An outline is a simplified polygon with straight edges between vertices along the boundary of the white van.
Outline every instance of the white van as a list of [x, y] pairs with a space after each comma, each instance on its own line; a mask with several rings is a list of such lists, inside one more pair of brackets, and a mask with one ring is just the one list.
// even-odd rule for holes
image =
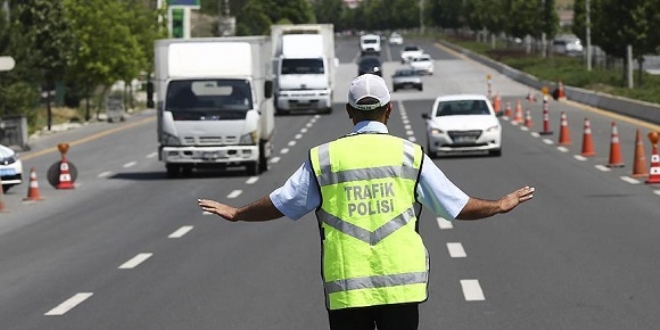
[[381, 48], [381, 40], [380, 36], [373, 34], [367, 34], [360, 37], [360, 43], [361, 55], [368, 55], [368, 54], [380, 56]]

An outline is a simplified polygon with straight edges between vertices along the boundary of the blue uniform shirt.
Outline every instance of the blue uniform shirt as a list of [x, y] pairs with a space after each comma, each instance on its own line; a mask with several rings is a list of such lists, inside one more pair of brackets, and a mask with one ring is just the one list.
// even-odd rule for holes
[[[449, 220], [454, 219], [468, 202], [469, 196], [451, 182], [446, 176], [433, 162], [428, 156], [424, 155], [419, 182], [417, 188], [418, 202], [431, 209], [434, 214]], [[270, 198], [276, 208], [290, 219], [296, 220], [313, 211], [320, 205], [321, 199], [318, 186], [308, 159], [282, 186], [271, 193]], [[373, 121], [363, 121], [354, 126], [354, 132], [369, 132], [388, 133], [387, 126], [382, 123]]]

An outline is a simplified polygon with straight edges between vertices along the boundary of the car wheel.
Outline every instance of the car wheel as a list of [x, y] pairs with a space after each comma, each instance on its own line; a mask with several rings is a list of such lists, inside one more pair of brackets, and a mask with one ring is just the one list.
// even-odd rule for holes
[[181, 171], [181, 167], [179, 165], [171, 164], [167, 164], [166, 167], [167, 177], [170, 178], [175, 178], [179, 177]]
[[418, 90], [421, 91], [423, 91], [423, 86], [419, 86]]
[[397, 90], [397, 88], [393, 88], [393, 90], [391, 91], [396, 92]]
[[182, 177], [191, 177], [192, 175], [192, 171], [193, 171], [192, 167], [182, 167], [181, 169], [181, 173]]
[[430, 143], [427, 139], [426, 150], [426, 154], [430, 157], [428, 158], [434, 159], [438, 156], [437, 155], [435, 152], [431, 151]]
[[2, 185], [2, 189], [3, 193], [6, 193], [10, 188], [14, 186], [13, 184], [9, 185]]
[[491, 156], [497, 157], [501, 157], [502, 153], [502, 149], [500, 148], [498, 149], [490, 150], [489, 153]]

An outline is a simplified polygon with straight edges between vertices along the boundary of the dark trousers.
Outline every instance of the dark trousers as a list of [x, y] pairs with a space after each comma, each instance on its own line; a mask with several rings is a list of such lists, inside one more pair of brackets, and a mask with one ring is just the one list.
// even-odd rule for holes
[[330, 327], [331, 330], [372, 330], [376, 329], [381, 330], [417, 330], [419, 322], [419, 303], [408, 303], [406, 304], [401, 304], [385, 305], [335, 310], [328, 310]]

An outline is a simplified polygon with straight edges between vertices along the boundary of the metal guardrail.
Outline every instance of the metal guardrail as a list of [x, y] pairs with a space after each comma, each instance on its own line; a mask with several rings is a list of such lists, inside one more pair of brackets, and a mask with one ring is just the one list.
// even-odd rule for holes
[[[575, 87], [563, 85], [567, 99], [598, 108], [643, 120], [656, 124], [660, 124], [660, 105], [622, 97], [615, 96], [610, 94], [591, 91]], [[487, 66], [499, 72], [516, 81], [539, 90], [545, 87], [552, 89], [558, 87], [556, 82], [544, 81], [536, 77], [523, 72], [461, 47], [442, 40], [437, 41], [444, 46], [464, 55], [471, 59]]]
[[28, 128], [26, 116], [18, 115], [20, 116], [8, 116], [0, 118], [0, 144], [13, 148], [17, 148], [24, 151], [29, 150], [28, 141]]

